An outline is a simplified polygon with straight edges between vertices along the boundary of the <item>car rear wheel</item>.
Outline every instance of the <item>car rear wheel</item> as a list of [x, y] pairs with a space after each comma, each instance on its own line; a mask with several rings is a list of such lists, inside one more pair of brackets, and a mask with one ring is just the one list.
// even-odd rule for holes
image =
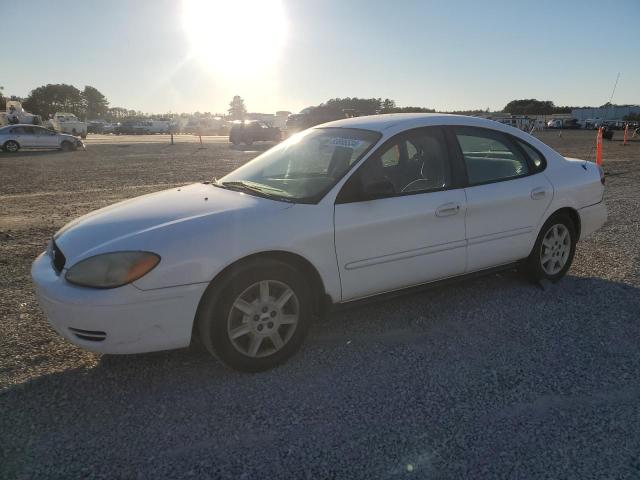
[[200, 338], [207, 350], [231, 368], [245, 372], [257, 372], [273, 368], [290, 358], [300, 347], [308, 331], [311, 315], [310, 292], [304, 279], [292, 266], [276, 261], [262, 261], [242, 269], [234, 274], [218, 292], [212, 285], [203, 298], [196, 319]]
[[19, 144], [15, 141], [11, 140], [8, 141], [3, 144], [3, 148], [6, 152], [13, 153], [17, 152], [20, 148]]
[[528, 271], [535, 280], [548, 280], [552, 282], [557, 282], [564, 276], [571, 266], [575, 252], [577, 237], [576, 229], [572, 219], [566, 215], [560, 214], [551, 217], [544, 225], [539, 234], [532, 252], [527, 260]]

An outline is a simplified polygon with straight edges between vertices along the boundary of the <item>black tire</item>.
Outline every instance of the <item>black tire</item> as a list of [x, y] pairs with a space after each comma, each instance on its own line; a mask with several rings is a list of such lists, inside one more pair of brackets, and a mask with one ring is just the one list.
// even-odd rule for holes
[[6, 142], [5, 142], [3, 146], [4, 151], [9, 153], [13, 153], [17, 152], [20, 148], [19, 144], [16, 141], [10, 140]]
[[[577, 230], [572, 219], [566, 214], [553, 214], [545, 223], [540, 231], [533, 249], [530, 255], [525, 262], [526, 272], [530, 275], [532, 279], [538, 281], [543, 280], [547, 280], [553, 283], [558, 282], [567, 272], [571, 266], [575, 253], [577, 238]], [[560, 226], [565, 228], [568, 232], [569, 239], [568, 243], [569, 249], [568, 257], [560, 270], [554, 274], [546, 271], [542, 261], [543, 250], [546, 255], [550, 250], [543, 243], [546, 237], [555, 226]]]
[[65, 152], [75, 151], [76, 149], [76, 145], [69, 141], [63, 141], [61, 144], [61, 150]]
[[[286, 263], [270, 260], [261, 260], [239, 268], [220, 281], [218, 285], [211, 284], [203, 296], [196, 315], [196, 325], [199, 338], [209, 352], [231, 368], [243, 372], [257, 372], [270, 369], [284, 362], [296, 353], [302, 344], [307, 334], [312, 316], [311, 292], [303, 276], [294, 268]], [[237, 298], [253, 285], [264, 280], [280, 282], [294, 291], [297, 302], [299, 315], [298, 322], [291, 336], [281, 349], [263, 357], [252, 357], [238, 350], [230, 338], [228, 324], [233, 305]], [[245, 325], [250, 323], [257, 320], [251, 319]], [[272, 345], [269, 340], [266, 346]], [[283, 325], [279, 328], [290, 326]]]

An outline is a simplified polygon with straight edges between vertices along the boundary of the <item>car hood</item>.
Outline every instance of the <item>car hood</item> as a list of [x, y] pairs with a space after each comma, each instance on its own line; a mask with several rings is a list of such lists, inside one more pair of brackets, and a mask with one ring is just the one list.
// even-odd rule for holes
[[134, 198], [94, 211], [67, 224], [53, 236], [56, 244], [66, 257], [68, 266], [83, 258], [102, 253], [125, 249], [154, 250], [153, 245], [147, 245], [150, 233], [166, 233], [165, 229], [178, 226], [186, 222], [205, 220], [209, 217], [225, 214], [245, 214], [249, 211], [261, 216], [268, 212], [288, 208], [290, 204], [258, 197], [235, 191], [227, 190], [208, 184], [201, 183], [171, 189]]
[[58, 133], [59, 137], [60, 137], [63, 139], [67, 139], [75, 141], [79, 140], [79, 137], [74, 136], [70, 134]]

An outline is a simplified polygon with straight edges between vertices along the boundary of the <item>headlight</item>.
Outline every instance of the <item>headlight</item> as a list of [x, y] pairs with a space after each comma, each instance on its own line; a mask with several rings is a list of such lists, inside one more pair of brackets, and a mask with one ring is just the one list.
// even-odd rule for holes
[[125, 285], [138, 279], [150, 272], [160, 262], [160, 256], [150, 252], [127, 251], [103, 254], [88, 258], [79, 262], [68, 270], [65, 276], [66, 280], [77, 285], [96, 288], [113, 288]]

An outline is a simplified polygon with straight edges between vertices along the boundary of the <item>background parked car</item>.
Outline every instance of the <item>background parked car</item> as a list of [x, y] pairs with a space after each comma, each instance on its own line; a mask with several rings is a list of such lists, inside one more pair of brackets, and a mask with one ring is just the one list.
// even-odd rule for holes
[[61, 149], [67, 151], [75, 150], [79, 147], [84, 147], [83, 142], [78, 138], [68, 134], [60, 133], [39, 126], [18, 124], [0, 128], [0, 144], [4, 151], [12, 153], [16, 152], [21, 148]]
[[87, 123], [80, 121], [75, 114], [64, 112], [56, 112], [54, 116], [48, 122], [53, 130], [62, 133], [67, 133], [73, 135], [77, 135], [86, 138], [87, 134]]
[[236, 145], [243, 143], [249, 145], [256, 141], [280, 141], [282, 137], [280, 129], [261, 121], [245, 121], [241, 122], [233, 123], [229, 133], [230, 142]]

